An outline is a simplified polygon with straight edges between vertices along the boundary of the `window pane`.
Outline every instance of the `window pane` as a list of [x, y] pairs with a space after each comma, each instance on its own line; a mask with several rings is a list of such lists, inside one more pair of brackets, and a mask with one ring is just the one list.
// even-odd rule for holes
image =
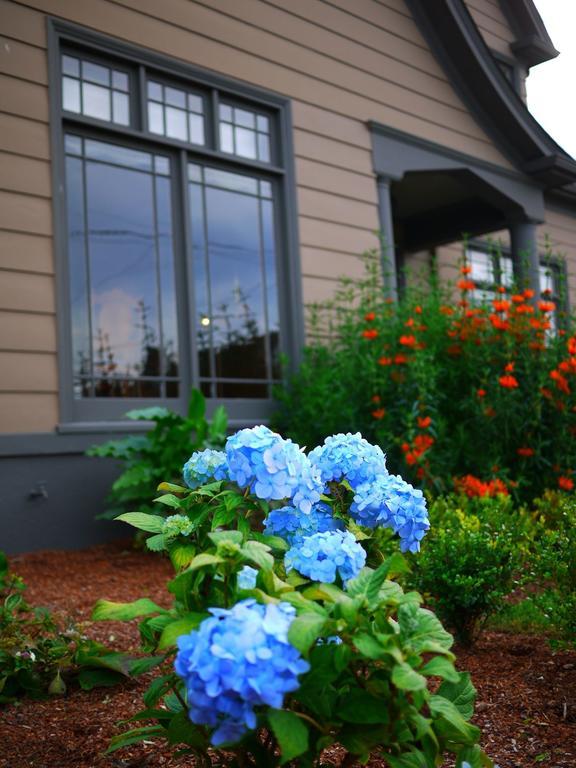
[[237, 125], [255, 129], [255, 114], [246, 110], [236, 108], [234, 111], [234, 121]]
[[65, 135], [65, 152], [69, 154], [82, 155], [82, 140], [79, 136]]
[[493, 261], [491, 254], [475, 249], [468, 249], [467, 256], [472, 270], [470, 276], [472, 280], [480, 282], [494, 282]]
[[108, 87], [110, 84], [110, 70], [106, 67], [92, 63], [93, 62], [82, 61], [82, 79]]
[[221, 123], [220, 126], [220, 147], [221, 151], [229, 153], [234, 153], [233, 132], [233, 127], [227, 124]]
[[154, 168], [156, 173], [162, 175], [169, 175], [170, 171], [170, 163], [169, 158], [161, 156], [155, 156], [154, 161]]
[[83, 99], [83, 112], [86, 116], [93, 117], [98, 119], [110, 121], [111, 117], [110, 102], [110, 91], [106, 88], [86, 82], [84, 82], [82, 91]]
[[236, 154], [252, 159], [256, 159], [257, 155], [256, 150], [256, 135], [253, 131], [243, 128], [236, 128], [235, 132]]
[[205, 143], [204, 128], [204, 120], [203, 116], [194, 114], [188, 114], [189, 126], [189, 138], [190, 142], [202, 145]]
[[[274, 217], [272, 200], [263, 200], [257, 193], [261, 182], [257, 178], [204, 167], [206, 186], [191, 182], [189, 195], [197, 314], [196, 323], [200, 362], [200, 375], [211, 380], [204, 385], [210, 396], [233, 397], [269, 397], [269, 380], [278, 375], [279, 320]], [[253, 379], [263, 379], [263, 384], [254, 384]], [[237, 380], [225, 382], [220, 379]]]
[[186, 107], [186, 95], [184, 91], [170, 87], [165, 87], [165, 102], [171, 105], [182, 108], [182, 109]]
[[232, 109], [229, 105], [223, 104], [219, 104], [219, 115], [221, 120], [229, 122], [232, 122], [233, 117], [232, 116]]
[[503, 256], [500, 257], [500, 261], [501, 283], [506, 287], [511, 287], [514, 282], [514, 271], [513, 262], [512, 258]]
[[265, 133], [269, 133], [269, 118], [265, 116], [259, 115], [257, 117], [257, 130]]
[[270, 152], [269, 137], [266, 135], [258, 133], [258, 159], [264, 162], [270, 162]]
[[63, 109], [71, 112], [80, 113], [81, 109], [80, 90], [80, 81], [66, 77], [63, 77], [63, 92], [62, 96], [63, 102]]
[[165, 107], [166, 125], [166, 136], [184, 141], [187, 141], [187, 134], [186, 113], [182, 110], [171, 107]]
[[129, 102], [127, 94], [114, 91], [112, 92], [113, 106], [113, 122], [123, 125], [129, 125]]
[[62, 72], [77, 78], [81, 77], [80, 76], [80, 64], [78, 59], [67, 55], [62, 55]]
[[541, 292], [546, 291], [553, 293], [554, 291], [554, 284], [553, 273], [549, 266], [540, 265], [539, 270], [539, 278], [540, 290]]
[[192, 112], [199, 113], [197, 114], [202, 114], [204, 110], [203, 109], [203, 101], [202, 97], [192, 94], [188, 94], [188, 109]]
[[125, 73], [114, 70], [112, 73], [112, 85], [114, 89], [126, 92], [128, 91], [128, 82], [129, 84], [128, 75]]
[[148, 128], [150, 132], [158, 134], [164, 134], [163, 106], [154, 102], [148, 102]]
[[[151, 171], [153, 157], [147, 153], [105, 143], [85, 140], [86, 158], [67, 157], [68, 234], [75, 384], [75, 393], [81, 397], [145, 397], [178, 396], [178, 342], [174, 267], [173, 224], [170, 178], [139, 170], [144, 165]], [[157, 156], [161, 170], [169, 170], [166, 157]]]
[[148, 81], [147, 88], [148, 98], [158, 101], [163, 101], [163, 89], [161, 84], [152, 81]]

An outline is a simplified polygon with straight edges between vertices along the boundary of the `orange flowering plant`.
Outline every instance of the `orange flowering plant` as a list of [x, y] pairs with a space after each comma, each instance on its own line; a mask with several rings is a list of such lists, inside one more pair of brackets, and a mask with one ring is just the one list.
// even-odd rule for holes
[[366, 276], [360, 281], [343, 280], [333, 300], [313, 309], [308, 346], [298, 372], [278, 393], [280, 405], [275, 426], [302, 444], [315, 444], [330, 433], [358, 431], [387, 450], [390, 471], [407, 474], [412, 482], [437, 493], [456, 490], [470, 496], [509, 494], [524, 499], [540, 495], [546, 487], [571, 491], [576, 481], [576, 335], [570, 318], [561, 312], [546, 293], [538, 298], [531, 289], [498, 287], [481, 303], [468, 266], [464, 265], [455, 285], [427, 279], [424, 285], [409, 287], [398, 302], [387, 299], [376, 253], [366, 257]]

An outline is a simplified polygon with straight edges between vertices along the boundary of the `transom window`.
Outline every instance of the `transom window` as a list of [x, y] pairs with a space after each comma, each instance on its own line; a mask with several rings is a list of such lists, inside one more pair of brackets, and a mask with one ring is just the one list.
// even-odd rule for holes
[[292, 333], [287, 318], [294, 303], [279, 288], [290, 284], [284, 237], [289, 228], [286, 213], [293, 188], [287, 189], [288, 155], [279, 142], [279, 123], [286, 120], [286, 100], [241, 89], [202, 73], [196, 76], [165, 59], [130, 50], [124, 59], [117, 44], [109, 57], [104, 43], [100, 50], [82, 44], [77, 28], [57, 35], [60, 104], [56, 128], [61, 145], [65, 203], [61, 211], [61, 244], [66, 254], [65, 339], [68, 351], [62, 369], [68, 383], [64, 408], [67, 420], [111, 420], [135, 405], [165, 401], [183, 409], [191, 386], [199, 386], [207, 397], [225, 401], [233, 418], [263, 418], [256, 403], [271, 403], [272, 388], [280, 376], [279, 357]]

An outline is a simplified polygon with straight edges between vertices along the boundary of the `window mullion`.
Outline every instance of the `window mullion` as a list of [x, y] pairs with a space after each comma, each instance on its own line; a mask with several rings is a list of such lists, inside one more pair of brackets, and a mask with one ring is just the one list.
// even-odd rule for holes
[[182, 149], [179, 154], [178, 182], [179, 212], [182, 224], [181, 231], [182, 243], [179, 254], [183, 260], [183, 273], [186, 278], [182, 282], [178, 297], [184, 303], [185, 333], [182, 346], [186, 344], [189, 354], [186, 377], [194, 388], [199, 388], [199, 369], [198, 350], [196, 330], [196, 299], [194, 278], [191, 224], [189, 215], [190, 205], [188, 173], [188, 153]]
[[147, 108], [146, 85], [146, 71], [144, 65], [138, 65], [138, 85], [131, 100], [135, 118], [135, 126], [136, 130], [146, 133], [148, 129], [147, 120]]
[[209, 146], [216, 151], [220, 150], [219, 131], [219, 95], [217, 89], [212, 89], [211, 94], [211, 114], [207, 114], [207, 118], [210, 122], [209, 128], [210, 142]]

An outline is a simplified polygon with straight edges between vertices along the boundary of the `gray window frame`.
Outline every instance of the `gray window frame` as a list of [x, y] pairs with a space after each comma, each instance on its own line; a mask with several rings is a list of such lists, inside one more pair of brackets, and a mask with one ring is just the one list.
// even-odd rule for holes
[[[190, 388], [198, 385], [195, 332], [191, 322], [194, 315], [194, 287], [192, 283], [190, 226], [187, 215], [187, 162], [192, 161], [237, 172], [244, 171], [272, 182], [275, 205], [280, 328], [280, 348], [292, 367], [297, 365], [304, 342], [304, 328], [292, 130], [291, 102], [288, 98], [174, 59], [58, 19], [48, 18], [48, 47], [54, 234], [57, 305], [60, 432], [116, 431], [126, 427], [122, 417], [127, 410], [163, 404], [184, 414]], [[169, 155], [172, 161], [172, 179], [181, 384], [179, 398], [164, 399], [130, 398], [74, 398], [70, 310], [68, 298], [68, 269], [64, 159], [64, 133], [75, 131], [80, 135]], [[61, 98], [61, 52], [74, 50], [100, 62], [119, 65], [130, 71], [130, 83], [136, 86], [130, 97], [130, 126], [125, 126], [63, 111]], [[147, 72], [163, 80], [209, 93], [206, 126], [207, 146], [194, 145], [149, 132], [147, 127], [146, 78]], [[270, 164], [219, 151], [218, 102], [220, 95], [228, 102], [258, 110], [269, 115], [273, 126]], [[209, 411], [221, 404], [227, 408], [232, 425], [238, 426], [267, 420], [273, 406], [273, 399], [209, 399]]]

